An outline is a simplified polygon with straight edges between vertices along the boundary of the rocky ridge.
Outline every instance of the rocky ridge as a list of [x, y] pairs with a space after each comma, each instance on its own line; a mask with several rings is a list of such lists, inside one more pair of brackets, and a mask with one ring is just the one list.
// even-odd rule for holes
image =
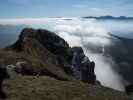
[[[126, 94], [106, 88], [100, 85], [100, 81], [99, 83], [96, 79], [95, 71], [94, 73], [95, 64], [94, 62], [89, 60], [89, 59], [84, 53], [83, 49], [80, 47], [69, 47], [69, 44], [63, 39], [58, 36], [53, 32], [52, 32], [45, 30], [39, 29], [37, 30], [29, 28], [25, 28], [21, 33], [19, 36], [18, 40], [12, 45], [0, 50], [0, 64], [4, 65], [7, 70], [9, 71], [7, 71], [10, 76], [10, 78], [3, 83], [8, 86], [4, 87], [7, 95], [7, 100], [63, 100], [86, 100], [90, 98], [92, 99], [90, 100], [118, 100], [118, 98], [122, 100], [131, 100], [131, 98], [126, 95]], [[104, 94], [105, 90], [107, 92]], [[2, 81], [0, 82], [2, 83], [4, 82]]]
[[[95, 67], [90, 67], [91, 63], [88, 57], [86, 57], [84, 53], [82, 48], [80, 47], [76, 47], [70, 48], [67, 42], [63, 39], [56, 35], [55, 33], [45, 30], [37, 29], [39, 30], [29, 29], [24, 29], [21, 33], [17, 42], [9, 47], [7, 47], [18, 52], [25, 52], [29, 55], [39, 59], [43, 61], [45, 61], [53, 63], [56, 68], [59, 68], [59, 65], [63, 71], [64, 69], [64, 73], [68, 74], [74, 77], [75, 78], [82, 80], [83, 78], [86, 82], [93, 81], [94, 84], [96, 79], [95, 77], [94, 68]], [[83, 77], [82, 73], [85, 73], [85, 71], [86, 70], [89, 70], [86, 72], [86, 74], [90, 74], [87, 78]], [[52, 53], [50, 60], [49, 57], [50, 53]], [[84, 70], [82, 70], [84, 66]], [[90, 77], [93, 76], [94, 78]], [[88, 75], [83, 75], [86, 76]], [[52, 73], [51, 71], [50, 73]]]

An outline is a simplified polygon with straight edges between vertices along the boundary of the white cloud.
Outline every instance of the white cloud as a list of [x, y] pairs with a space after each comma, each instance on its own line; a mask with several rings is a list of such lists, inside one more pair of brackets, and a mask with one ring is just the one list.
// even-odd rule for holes
[[[60, 36], [60, 33], [65, 33], [70, 35], [68, 36], [72, 35], [70, 36], [74, 36], [78, 37], [77, 36], [81, 38], [81, 41], [87, 43], [85, 42], [90, 42], [94, 44], [98, 44], [101, 43], [105, 45], [110, 43], [109, 39], [106, 39], [110, 36], [106, 33], [108, 33], [107, 30], [104, 29], [104, 28], [97, 24], [95, 20], [82, 21], [78, 19], [74, 18], [76, 19], [72, 19], [74, 20], [67, 22], [69, 21], [59, 21], [55, 23], [57, 24], [52, 26], [54, 27], [53, 30], [59, 33]], [[65, 38], [64, 36], [63, 38]]]
[[91, 60], [93, 60], [96, 64], [95, 72], [98, 80], [105, 86], [109, 87], [122, 91], [124, 91], [124, 84], [125, 84], [123, 79], [115, 70], [112, 66], [115, 66], [115, 62], [109, 57], [103, 56], [103, 54], [101, 53], [94, 53], [90, 51], [92, 50], [86, 49], [85, 45], [87, 45], [91, 44], [96, 47], [98, 46], [102, 47], [105, 45], [111, 45], [112, 42], [111, 41], [109, 38], [110, 37], [108, 34], [108, 30], [107, 30], [103, 27], [98, 24], [95, 20], [87, 20], [83, 21], [80, 19], [76, 19], [76, 18], [70, 21], [68, 21], [62, 20], [64, 21], [58, 20], [56, 20], [56, 24], [55, 24], [50, 27], [55, 27], [51, 30], [53, 30], [60, 36], [66, 40], [70, 45], [71, 46], [82, 46], [86, 54], [90, 59]]
[[0, 19], [0, 24], [37, 24], [46, 23], [48, 21], [47, 18], [17, 18], [15, 19]]

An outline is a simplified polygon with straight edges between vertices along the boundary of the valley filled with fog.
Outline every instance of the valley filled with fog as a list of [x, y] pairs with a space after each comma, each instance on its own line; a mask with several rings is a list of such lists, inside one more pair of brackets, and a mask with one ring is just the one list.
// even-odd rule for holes
[[[115, 56], [119, 53], [119, 55], [123, 54], [124, 51], [125, 55], [130, 55], [129, 51], [127, 51], [129, 47], [132, 48], [132, 45], [128, 43], [128, 48], [126, 48], [125, 44], [122, 44], [123, 39], [127, 38], [131, 40], [131, 42], [132, 42], [133, 36], [133, 20], [98, 20], [94, 19], [76, 18], [44, 18], [42, 19], [28, 19], [8, 20], [1, 20], [0, 23], [0, 46], [1, 48], [11, 44], [16, 40], [21, 31], [24, 27], [29, 27], [39, 29], [37, 28], [47, 29], [53, 32], [54, 32], [67, 41], [71, 47], [75, 46], [79, 46], [83, 47], [84, 51], [91, 61], [95, 61], [96, 65], [95, 71], [97, 78], [101, 83], [102, 85], [116, 89], [122, 91], [124, 91], [124, 86], [132, 82], [132, 78], [127, 78], [131, 76], [131, 74], [129, 74], [131, 69], [132, 63], [129, 62], [133, 60], [133, 58], [130, 57], [126, 58], [123, 56], [121, 56], [122, 60], [119, 61], [119, 56]], [[122, 37], [122, 39], [117, 37], [117, 36]], [[125, 66], [126, 67], [121, 68], [121, 66]], [[122, 71], [126, 69], [125, 73]], [[119, 49], [123, 51], [119, 52]]]

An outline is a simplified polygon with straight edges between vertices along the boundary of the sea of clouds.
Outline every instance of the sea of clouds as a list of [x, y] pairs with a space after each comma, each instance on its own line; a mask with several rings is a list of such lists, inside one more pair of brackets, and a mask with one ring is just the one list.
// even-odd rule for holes
[[[90, 60], [95, 62], [96, 64], [95, 71], [97, 79], [98, 80], [102, 83], [101, 84], [107, 87], [108, 87], [122, 91], [124, 91], [124, 87], [125, 83], [124, 79], [118, 73], [115, 69], [116, 64], [115, 63], [111, 57], [104, 56], [104, 52], [106, 52], [104, 49], [105, 46], [108, 46], [112, 44], [112, 40], [110, 39], [110, 35], [108, 34], [109, 30], [101, 24], [96, 21], [98, 20], [92, 19], [74, 18], [45, 18], [41, 19], [19, 19], [5, 20], [0, 20], [0, 23], [9, 24], [25, 24], [29, 26], [29, 27], [38, 28], [43, 28], [48, 29], [54, 32], [56, 32], [56, 34], [63, 38], [68, 42], [71, 47], [76, 46], [81, 46], [84, 50], [85, 54], [89, 57]], [[103, 52], [94, 52], [90, 49], [88, 47], [89, 45], [93, 45], [95, 47], [101, 47], [101, 51]]]
[[92, 44], [91, 45], [98, 47], [96, 46], [104, 47], [100, 49], [102, 49], [107, 45], [111, 45], [112, 43], [111, 38], [110, 40], [110, 36], [108, 33], [109, 31], [102, 26], [95, 20], [94, 19], [86, 20], [81, 19], [77, 18], [72, 18], [74, 19], [67, 21], [69, 20], [56, 19], [55, 22], [51, 23], [51, 30], [55, 32], [61, 37], [65, 39], [69, 44], [71, 47], [75, 46], [79, 46], [83, 47], [85, 53], [89, 58], [91, 60], [95, 62], [96, 64], [95, 71], [97, 79], [98, 80], [100, 81], [102, 85], [115, 89], [122, 91], [124, 91], [124, 84], [125, 84], [124, 80], [116, 71], [114, 67], [115, 65], [115, 63], [111, 57], [107, 57], [103, 55], [104, 52], [98, 53], [100, 52], [95, 52], [95, 53], [85, 46]]

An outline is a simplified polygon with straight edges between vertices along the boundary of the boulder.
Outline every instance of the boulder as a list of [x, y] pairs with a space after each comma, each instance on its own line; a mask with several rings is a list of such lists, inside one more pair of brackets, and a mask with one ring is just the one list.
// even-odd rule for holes
[[18, 62], [17, 61], [16, 66], [14, 69], [18, 74], [25, 75], [36, 75], [40, 73], [36, 71], [32, 68], [34, 67], [30, 65], [32, 64], [28, 64], [27, 62]]

